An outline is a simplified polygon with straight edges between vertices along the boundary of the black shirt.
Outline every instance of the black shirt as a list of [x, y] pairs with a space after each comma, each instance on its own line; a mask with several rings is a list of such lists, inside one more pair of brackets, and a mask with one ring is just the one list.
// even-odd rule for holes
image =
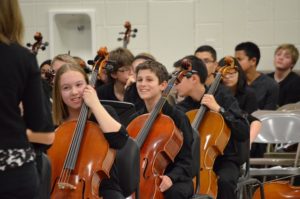
[[[110, 146], [110, 148], [116, 149], [120, 149], [121, 148], [125, 145], [128, 138], [128, 134], [126, 129], [122, 126], [121, 125], [121, 129], [117, 132], [111, 132], [103, 133], [104, 136], [108, 142]], [[104, 107], [107, 111], [113, 118], [119, 122], [119, 117], [113, 107], [107, 105], [103, 105]], [[92, 116], [91, 114], [90, 120], [96, 123], [97, 123], [97, 121], [93, 114]]]
[[[278, 105], [280, 106], [291, 103], [295, 103], [299, 101], [300, 101], [300, 76], [298, 75], [294, 72], [290, 72], [286, 78], [279, 82], [279, 92]], [[268, 74], [270, 77], [274, 79], [274, 73], [275, 72]]]
[[[27, 127], [33, 131], [44, 132], [49, 132], [54, 130], [50, 111], [45, 104], [46, 100], [44, 98], [39, 68], [35, 56], [26, 49], [17, 44], [6, 45], [0, 42], [0, 56], [1, 60], [0, 75], [0, 87], [1, 91], [0, 98], [0, 145], [2, 149], [13, 148], [27, 148], [29, 144], [26, 132]], [[21, 115], [19, 105], [22, 101], [24, 112], [23, 118]]]
[[121, 101], [115, 96], [114, 91], [114, 83], [108, 83], [106, 84], [105, 84], [97, 88], [96, 89], [98, 97], [101, 100], [108, 100]]
[[[239, 164], [239, 158], [237, 152], [237, 142], [243, 142], [249, 139], [249, 125], [246, 118], [243, 117], [243, 113], [239, 107], [238, 101], [236, 99], [231, 93], [229, 89], [220, 84], [214, 96], [218, 104], [225, 109], [225, 113], [222, 115], [226, 123], [231, 131], [231, 136], [229, 141], [224, 151], [224, 155], [217, 157], [222, 158], [231, 159]], [[200, 101], [195, 101], [190, 97], [186, 97], [183, 101], [178, 104], [179, 107], [186, 112], [195, 109], [199, 109], [200, 105]]]
[[250, 86], [255, 92], [258, 104], [258, 108], [262, 110], [276, 110], [277, 108], [277, 104], [279, 93], [279, 85], [273, 79], [266, 75], [261, 73], [252, 83]]

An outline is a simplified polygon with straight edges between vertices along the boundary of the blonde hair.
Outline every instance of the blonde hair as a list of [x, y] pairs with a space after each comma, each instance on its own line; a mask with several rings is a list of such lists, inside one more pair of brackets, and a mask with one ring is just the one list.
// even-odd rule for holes
[[2, 42], [6, 44], [10, 44], [11, 42], [15, 42], [21, 45], [22, 45], [23, 41], [24, 31], [24, 27], [23, 23], [22, 16], [19, 5], [18, 0], [1, 0], [0, 3], [0, 42]]
[[75, 64], [71, 63], [66, 63], [60, 67], [56, 73], [55, 79], [54, 80], [53, 93], [52, 100], [53, 98], [52, 110], [53, 114], [52, 115], [54, 124], [59, 125], [63, 123], [64, 121], [69, 115], [68, 109], [66, 105], [63, 101], [61, 93], [60, 81], [63, 74], [69, 71], [76, 71], [81, 73], [84, 77], [87, 83], [89, 82], [87, 74], [84, 71], [81, 66], [79, 66], [76, 62]]
[[296, 64], [299, 57], [299, 52], [297, 48], [292, 44], [282, 44], [278, 46], [277, 49], [276, 49], [274, 54], [275, 54], [280, 50], [286, 50], [291, 54], [292, 60], [292, 64], [294, 65]]
[[77, 64], [77, 61], [71, 56], [67, 54], [59, 54], [55, 56], [52, 60], [51, 65], [53, 65], [55, 61], [60, 61], [71, 64]]

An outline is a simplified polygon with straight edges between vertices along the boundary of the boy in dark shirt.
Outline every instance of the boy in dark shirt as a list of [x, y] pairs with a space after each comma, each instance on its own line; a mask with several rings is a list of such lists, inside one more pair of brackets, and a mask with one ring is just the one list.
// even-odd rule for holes
[[215, 96], [210, 94], [206, 94], [207, 90], [205, 83], [207, 76], [207, 69], [203, 62], [195, 56], [188, 56], [182, 59], [188, 61], [192, 67], [188, 76], [183, 77], [181, 81], [176, 86], [176, 88], [178, 95], [186, 97], [183, 101], [178, 104], [185, 112], [195, 109], [199, 109], [201, 104], [207, 106], [209, 110], [219, 113], [222, 115], [227, 125], [231, 131], [231, 135], [223, 155], [217, 157], [214, 166], [214, 171], [218, 177], [218, 190], [217, 199], [231, 199], [236, 198], [235, 193], [237, 182], [240, 172], [240, 166], [244, 161], [244, 157], [239, 156], [237, 149], [237, 143], [241, 143], [249, 139], [249, 126], [240, 109], [237, 101], [228, 89], [224, 86], [220, 85], [216, 92]]
[[297, 62], [299, 55], [298, 49], [292, 44], [283, 44], [279, 46], [278, 46], [276, 50], [275, 51], [274, 58], [274, 62], [275, 72], [270, 73], [269, 76], [275, 80], [279, 85], [279, 94], [278, 105], [280, 106], [291, 103], [295, 103], [299, 101], [300, 101], [300, 76], [294, 72], [292, 71], [294, 66]]

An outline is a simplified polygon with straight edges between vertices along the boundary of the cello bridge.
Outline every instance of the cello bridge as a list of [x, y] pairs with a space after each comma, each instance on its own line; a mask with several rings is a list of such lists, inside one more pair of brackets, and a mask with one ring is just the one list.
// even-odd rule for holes
[[69, 189], [74, 190], [77, 188], [75, 186], [69, 183], [61, 182], [58, 183], [58, 188], [61, 189]]

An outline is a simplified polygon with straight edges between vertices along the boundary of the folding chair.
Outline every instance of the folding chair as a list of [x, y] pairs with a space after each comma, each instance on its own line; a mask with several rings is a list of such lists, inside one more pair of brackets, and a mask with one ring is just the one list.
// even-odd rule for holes
[[[300, 142], [300, 112], [271, 111], [257, 111], [252, 114], [261, 120], [262, 124], [261, 131], [255, 140], [256, 143], [275, 144], [279, 144], [286, 143], [291, 144]], [[250, 168], [249, 172], [250, 176], [281, 176], [300, 175], [300, 168], [295, 166], [298, 166], [298, 157], [295, 157], [295, 153], [292, 158], [288, 158], [275, 156], [271, 156], [262, 158], [250, 158], [250, 165], [264, 165], [267, 167], [280, 165], [285, 167], [263, 168]]]

